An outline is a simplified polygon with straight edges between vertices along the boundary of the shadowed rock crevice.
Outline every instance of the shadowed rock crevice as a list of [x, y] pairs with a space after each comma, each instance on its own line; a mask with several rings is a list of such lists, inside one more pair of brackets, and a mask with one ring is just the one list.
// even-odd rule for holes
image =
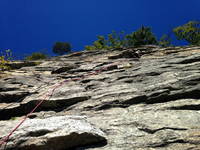
[[[199, 96], [200, 90], [189, 91], [184, 93], [180, 92], [181, 93], [170, 94], [168, 90], [167, 91], [168, 92], [157, 92], [150, 95], [146, 95], [136, 96], [130, 99], [121, 101], [117, 100], [109, 102], [102, 103], [100, 106], [94, 106], [93, 108], [96, 110], [104, 110], [117, 107], [124, 108], [126, 108], [136, 104], [142, 104], [140, 103], [147, 104], [152, 104], [163, 103], [167, 102], [180, 100], [183, 99], [190, 99], [188, 98], [196, 99], [200, 99], [200, 94]], [[175, 107], [170, 108], [173, 109], [185, 109], [183, 108], [190, 110], [198, 110], [200, 109], [199, 105], [194, 105], [194, 107], [192, 107], [193, 105], [190, 107], [191, 106]], [[91, 106], [90, 109], [92, 108]], [[167, 90], [163, 90], [165, 91]]]
[[178, 92], [173, 94], [169, 93], [161, 93], [160, 95], [153, 97], [150, 96], [150, 98], [149, 96], [146, 102], [146, 104], [162, 103], [164, 102], [175, 101], [181, 99], [190, 99], [188, 98], [196, 99], [200, 99], [200, 94], [199, 96], [200, 90], [200, 89], [195, 89], [190, 91]]
[[45, 130], [38, 130], [36, 131], [28, 132], [26, 136], [29, 137], [36, 137], [43, 136], [49, 133], [51, 133], [51, 131], [47, 130], [43, 129]]
[[69, 71], [70, 70], [76, 68], [73, 66], [69, 66], [65, 67], [62, 67], [52, 71], [51, 73], [53, 74], [57, 74]]
[[[183, 99], [190, 99], [188, 98], [196, 99], [200, 99], [200, 94], [199, 96], [200, 90], [195, 90], [193, 91], [189, 91], [184, 93], [180, 92], [181, 93], [170, 94], [169, 91], [165, 92], [160, 92], [154, 93], [150, 95], [145, 95], [137, 96], [127, 100], [121, 101], [117, 100], [110, 102], [106, 103], [102, 103], [101, 106], [96, 107], [95, 109], [98, 110], [105, 110], [110, 108], [119, 107], [124, 108], [129, 107], [136, 104], [142, 104], [140, 103], [149, 104], [164, 103], [166, 102], [175, 101]], [[199, 109], [199, 105], [195, 105], [193, 108], [189, 106], [185, 106], [178, 108], [175, 107], [170, 109], [182, 109], [187, 108], [193, 110], [197, 110]]]
[[152, 146], [148, 146], [154, 148], [158, 148], [165, 147], [165, 148], [172, 144], [183, 144], [188, 143], [188, 142], [181, 139], [176, 140], [168, 141], [167, 141], [161, 144], [155, 144]]
[[[84, 97], [76, 97], [68, 99], [58, 100], [45, 100], [39, 108], [35, 110], [35, 112], [46, 111], [53, 111], [58, 112], [62, 111], [67, 108], [71, 106], [80, 102], [85, 101], [91, 98], [89, 97], [91, 96], [86, 96]], [[34, 102], [33, 100], [28, 103], [22, 104], [17, 107], [12, 108], [8, 109], [4, 109], [0, 110], [0, 119], [3, 120], [8, 120], [13, 117], [19, 117], [28, 114], [40, 101], [35, 100]]]
[[0, 92], [0, 103], [6, 103], [19, 102], [23, 100], [23, 98], [24, 98], [29, 95], [30, 95], [30, 93], [25, 91], [11, 91], [7, 92]]
[[141, 131], [143, 131], [149, 134], [153, 134], [157, 132], [157, 131], [166, 130], [171, 130], [180, 131], [184, 131], [188, 129], [184, 128], [179, 128], [165, 127], [157, 129], [141, 128], [139, 127], [137, 128]]
[[193, 105], [189, 105], [181, 106], [171, 107], [168, 109], [173, 110], [195, 110], [199, 111], [200, 109], [200, 104], [196, 105], [195, 104]]
[[181, 64], [187, 64], [191, 63], [200, 62], [200, 56], [196, 57], [194, 57], [187, 59], [185, 59], [179, 62]]

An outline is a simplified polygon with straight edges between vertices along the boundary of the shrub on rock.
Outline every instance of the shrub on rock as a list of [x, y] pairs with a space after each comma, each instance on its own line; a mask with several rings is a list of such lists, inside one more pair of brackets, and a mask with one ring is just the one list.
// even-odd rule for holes
[[49, 57], [45, 54], [40, 52], [35, 52], [33, 53], [29, 56], [28, 56], [24, 59], [30, 61], [35, 60], [39, 60], [48, 58]]
[[66, 42], [56, 42], [53, 46], [53, 52], [56, 54], [61, 55], [65, 54], [69, 52], [71, 52], [71, 47], [70, 43]]

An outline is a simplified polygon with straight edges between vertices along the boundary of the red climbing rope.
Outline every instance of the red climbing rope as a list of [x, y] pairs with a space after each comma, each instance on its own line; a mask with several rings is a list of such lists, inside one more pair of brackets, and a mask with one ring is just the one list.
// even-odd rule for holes
[[78, 78], [73, 78], [69, 80], [70, 79], [66, 80], [65, 80], [61, 82], [57, 85], [55, 85], [49, 95], [48, 92], [44, 97], [31, 111], [31, 112], [26, 115], [14, 129], [6, 136], [0, 141], [0, 149], [4, 143], [5, 145], [7, 144], [10, 137], [26, 120], [42, 103], [46, 100], [50, 99], [56, 89], [57, 89], [65, 83], [69, 82], [70, 81], [77, 81], [89, 76], [93, 75], [97, 75], [97, 74], [102, 72], [103, 71], [108, 69], [109, 67], [116, 66], [116, 64], [111, 64], [113, 65], [109, 65], [105, 67], [103, 67], [100, 69], [89, 73], [85, 75]]

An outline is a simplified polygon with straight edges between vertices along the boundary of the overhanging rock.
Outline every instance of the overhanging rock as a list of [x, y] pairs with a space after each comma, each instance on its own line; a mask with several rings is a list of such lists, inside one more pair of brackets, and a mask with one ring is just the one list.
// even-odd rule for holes
[[[59, 116], [55, 117], [52, 117], [44, 119], [29, 119], [11, 136], [7, 145], [7, 150], [64, 150], [87, 145], [97, 144], [101, 144], [106, 143], [105, 134], [99, 129], [93, 126], [87, 122], [85, 117], [79, 116]], [[0, 133], [1, 137], [6, 136], [16, 125], [20, 121], [2, 121], [0, 124], [1, 129]]]

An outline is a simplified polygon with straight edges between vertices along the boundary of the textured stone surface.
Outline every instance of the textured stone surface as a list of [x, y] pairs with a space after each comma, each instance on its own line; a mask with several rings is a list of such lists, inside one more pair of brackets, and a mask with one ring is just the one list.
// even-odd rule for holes
[[[30, 119], [25, 122], [12, 136], [9, 140], [10, 141], [7, 145], [7, 149], [12, 150], [25, 150], [23, 149], [30, 150], [57, 150], [70, 149], [79, 146], [91, 144], [101, 143], [105, 142], [104, 133], [100, 130], [94, 127], [86, 121], [86, 118], [78, 116], [61, 116], [57, 117], [52, 117], [44, 119]], [[6, 130], [1, 130], [0, 133], [2, 136], [6, 136], [7, 132], [9, 132], [17, 123], [17, 121], [12, 121], [8, 122], [0, 122], [0, 127], [2, 128], [6, 125]]]
[[[18, 121], [26, 114], [42, 99], [47, 99], [36, 111], [30, 118], [38, 119], [36, 118], [45, 119], [50, 117], [70, 115], [87, 116], [87, 120], [96, 127], [101, 129], [105, 133], [105, 137], [107, 141], [106, 145], [100, 145], [77, 146], [76, 149], [113, 150], [128, 150], [132, 149], [141, 150], [196, 150], [200, 149], [200, 69], [200, 47], [178, 47], [160, 48], [156, 46], [145, 46], [145, 47], [104, 51], [85, 51], [58, 57], [48, 60], [37, 66], [31, 67], [24, 67], [18, 70], [10, 72], [8, 77], [0, 79], [0, 96], [6, 93], [13, 93], [18, 94], [22, 97], [17, 100], [11, 97], [8, 102], [1, 98], [0, 109], [0, 119], [9, 123], [11, 118], [16, 117]], [[28, 95], [23, 95], [24, 91]], [[136, 57], [135, 53], [139, 54]]]

